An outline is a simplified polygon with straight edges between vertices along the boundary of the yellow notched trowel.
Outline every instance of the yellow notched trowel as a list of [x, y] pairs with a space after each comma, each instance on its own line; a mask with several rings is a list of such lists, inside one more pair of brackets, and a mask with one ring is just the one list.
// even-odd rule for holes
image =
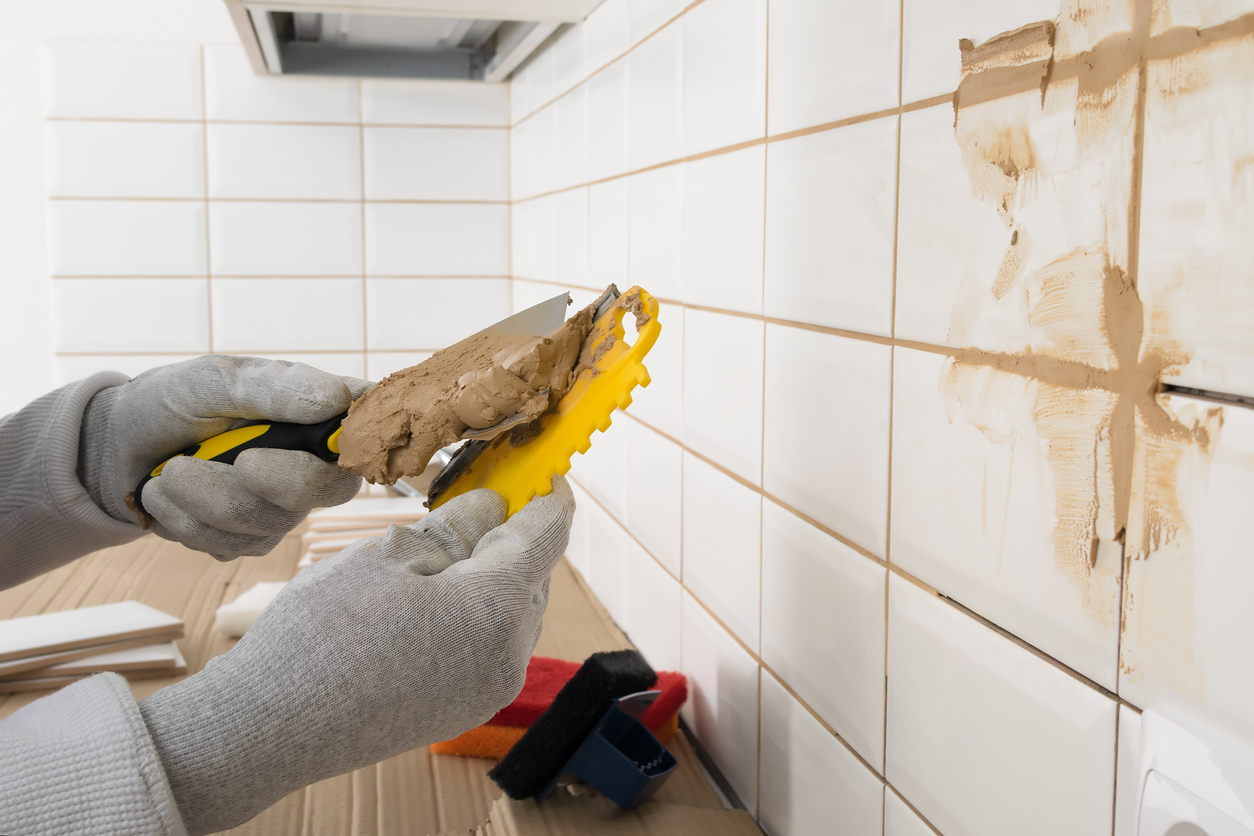
[[[631, 402], [631, 391], [638, 385], [647, 386], [650, 378], [642, 361], [660, 334], [657, 300], [637, 286], [622, 294], [612, 285], [598, 301], [593, 326], [584, 346], [591, 345], [593, 361], [578, 374], [570, 390], [555, 406], [534, 421], [486, 441], [466, 441], [428, 487], [428, 507], [434, 509], [455, 496], [480, 487], [498, 491], [506, 500], [510, 516], [535, 495], [548, 494], [552, 477], [569, 471], [571, 455], [588, 451], [594, 430], [607, 431], [614, 409], [625, 409]], [[232, 464], [242, 450], [257, 448], [301, 450], [330, 462], [338, 461], [340, 425], [347, 412], [319, 424], [306, 425], [254, 420], [174, 454]], [[561, 324], [567, 301], [565, 293], [484, 330], [543, 335]], [[160, 475], [169, 458], [147, 474], [126, 498], [146, 529], [151, 521], [142, 506], [142, 491], [147, 482]], [[636, 320], [635, 342], [628, 343], [622, 319], [630, 314]]]

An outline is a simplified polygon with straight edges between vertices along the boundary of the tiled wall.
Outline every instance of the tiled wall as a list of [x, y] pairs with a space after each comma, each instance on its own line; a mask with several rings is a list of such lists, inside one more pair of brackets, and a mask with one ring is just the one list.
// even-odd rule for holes
[[106, 368], [130, 373], [206, 352], [249, 354], [304, 361], [334, 372], [377, 379], [508, 314], [511, 302], [509, 271], [508, 91], [505, 87], [451, 82], [402, 82], [256, 77], [239, 46], [226, 44], [46, 41], [42, 67], [48, 226], [48, 263], [52, 281], [54, 372], [57, 384]]
[[[1129, 834], [1140, 711], [1151, 708], [1254, 749], [1254, 665], [1241, 637], [1250, 635], [1254, 414], [1150, 393], [1138, 375], [1167, 344], [1173, 361], [1152, 368], [1153, 378], [1236, 393], [1254, 394], [1254, 281], [1249, 272], [1249, 121], [1254, 111], [1254, 49], [1240, 5], [1134, 0], [1076, 6], [1056, 0], [836, 3], [820, 0], [608, 0], [584, 24], [566, 30], [511, 83], [512, 274], [516, 309], [568, 288], [584, 304], [609, 282], [643, 286], [661, 299], [662, 335], [648, 360], [654, 382], [573, 468], [581, 504], [571, 554], [613, 615], [658, 667], [682, 667], [695, 687], [685, 715], [742, 800], [771, 834]], [[960, 37], [977, 42], [1038, 20], [1055, 21], [1051, 83], [955, 111]], [[999, 123], [1024, 134], [1035, 168], [1003, 207], [980, 196], [978, 129]], [[1110, 281], [1052, 325], [1044, 275], [1075, 253], [1098, 255], [1056, 285], [1077, 292], [1094, 276]], [[1077, 94], [1076, 78], [1126, 40], [1142, 46], [1099, 97]], [[1067, 433], [1048, 423], [1060, 415], [1094, 420]], [[1184, 38], [1174, 27], [1218, 27]]]

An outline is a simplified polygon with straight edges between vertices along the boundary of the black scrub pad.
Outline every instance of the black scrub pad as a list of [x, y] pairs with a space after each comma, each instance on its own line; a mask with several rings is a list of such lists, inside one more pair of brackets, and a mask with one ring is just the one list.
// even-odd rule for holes
[[501, 761], [488, 774], [509, 797], [518, 800], [538, 796], [557, 775], [606, 713], [614, 699], [651, 689], [657, 681], [656, 674], [639, 653], [631, 650], [596, 653], [590, 656], [554, 699], [551, 705], [530, 727]]

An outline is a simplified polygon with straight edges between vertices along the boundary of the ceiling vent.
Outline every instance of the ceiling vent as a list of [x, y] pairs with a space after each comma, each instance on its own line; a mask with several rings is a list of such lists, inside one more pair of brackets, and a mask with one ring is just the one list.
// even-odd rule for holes
[[301, 0], [271, 3], [225, 0], [255, 72], [264, 75], [305, 75], [464, 80], [502, 82], [562, 25], [584, 20], [603, 0], [377, 0], [369, 5], [348, 1], [339, 5]]

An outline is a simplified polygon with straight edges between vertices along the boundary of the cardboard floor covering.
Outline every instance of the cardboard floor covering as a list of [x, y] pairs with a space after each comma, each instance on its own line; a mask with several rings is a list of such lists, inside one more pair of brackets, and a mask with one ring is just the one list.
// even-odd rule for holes
[[[357, 771], [315, 784], [286, 798], [250, 822], [229, 832], [235, 836], [562, 836], [577, 834], [652, 836], [761, 833], [746, 811], [726, 810], [704, 776], [686, 739], [679, 733], [669, 746], [680, 766], [651, 802], [625, 813], [595, 794], [556, 793], [542, 804], [508, 801], [485, 775], [493, 761], [431, 754], [424, 747]], [[234, 642], [212, 629], [215, 610], [259, 582], [289, 580], [295, 573], [300, 551], [299, 529], [268, 556], [222, 563], [151, 535], [128, 545], [99, 552], [0, 594], [0, 619], [134, 599], [185, 619], [187, 636], [177, 642], [193, 674], [211, 658], [228, 650]], [[580, 662], [593, 652], [632, 646], [565, 559], [554, 572], [544, 630], [535, 652]], [[49, 692], [37, 692], [0, 697], [0, 719]], [[139, 700], [183, 677], [168, 677], [130, 683]]]

